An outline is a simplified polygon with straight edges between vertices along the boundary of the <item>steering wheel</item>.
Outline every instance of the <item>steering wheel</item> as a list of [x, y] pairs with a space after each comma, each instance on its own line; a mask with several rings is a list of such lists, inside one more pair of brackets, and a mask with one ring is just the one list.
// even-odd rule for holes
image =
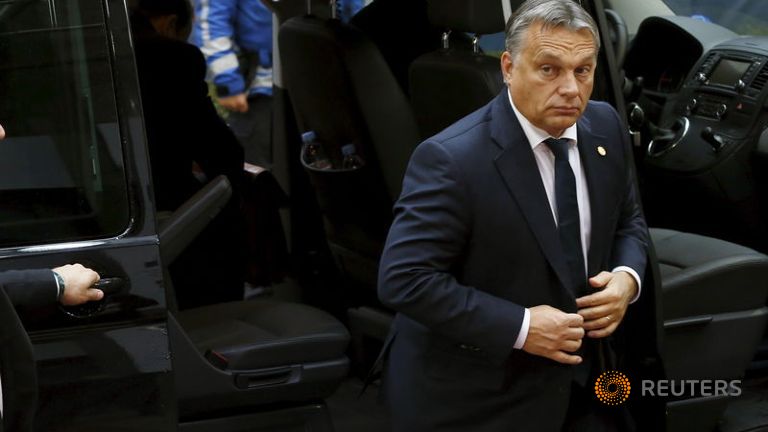
[[628, 29], [625, 21], [618, 13], [611, 9], [606, 9], [604, 10], [610, 29], [610, 37], [612, 42], [618, 68], [621, 69], [623, 65], [626, 54], [628, 43]]

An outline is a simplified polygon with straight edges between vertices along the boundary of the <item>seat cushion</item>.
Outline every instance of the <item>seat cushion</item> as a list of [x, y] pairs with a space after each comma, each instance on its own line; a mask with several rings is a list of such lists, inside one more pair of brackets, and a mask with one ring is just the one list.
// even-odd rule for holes
[[762, 256], [757, 252], [741, 245], [710, 237], [659, 228], [651, 228], [650, 233], [662, 267], [662, 276], [671, 276], [685, 269], [699, 266], [719, 260], [737, 256]]
[[178, 312], [178, 320], [192, 341], [201, 353], [212, 351], [226, 362], [226, 368], [233, 370], [248, 370], [276, 366], [291, 365], [337, 359], [343, 356], [349, 340], [349, 335], [345, 327], [337, 320], [326, 312], [303, 304], [257, 299], [256, 300], [224, 303]]
[[661, 273], [664, 310], [664, 319], [719, 313], [742, 311], [759, 308], [765, 305], [768, 294], [768, 257], [751, 249], [723, 240], [670, 230], [654, 228], [649, 231], [655, 247]]

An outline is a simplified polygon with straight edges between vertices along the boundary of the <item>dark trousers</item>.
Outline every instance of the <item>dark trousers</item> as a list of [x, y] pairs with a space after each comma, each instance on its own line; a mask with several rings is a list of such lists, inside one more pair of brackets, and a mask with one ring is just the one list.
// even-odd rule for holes
[[598, 400], [592, 387], [584, 387], [574, 382], [572, 386], [568, 409], [562, 432], [634, 432], [636, 428], [628, 410], [625, 405], [609, 406], [604, 404]]
[[273, 158], [271, 134], [272, 112], [272, 96], [256, 95], [248, 98], [249, 109], [246, 113], [229, 112], [227, 119], [228, 124], [244, 149], [246, 162], [270, 169], [273, 163]]

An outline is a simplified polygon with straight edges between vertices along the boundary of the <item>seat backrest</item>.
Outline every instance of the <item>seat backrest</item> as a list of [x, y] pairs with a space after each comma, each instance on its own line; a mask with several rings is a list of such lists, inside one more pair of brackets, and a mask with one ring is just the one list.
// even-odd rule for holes
[[[422, 138], [427, 138], [437, 133], [456, 121], [489, 102], [504, 87], [499, 59], [483, 54], [477, 47], [477, 39], [474, 40], [474, 47], [450, 46], [446, 43], [440, 50], [425, 54], [414, 61], [410, 68], [410, 90], [412, 103]], [[501, 0], [447, 0], [439, 2], [430, 2], [428, 13], [431, 24], [445, 29], [444, 41], [450, 32], [466, 32], [478, 35], [494, 33], [504, 31], [504, 21]]]
[[[365, 266], [350, 263], [362, 257], [370, 270], [355, 279], [368, 285], [375, 284], [377, 262], [392, 219], [392, 205], [399, 195], [403, 176], [411, 153], [419, 141], [417, 126], [408, 100], [376, 46], [360, 31], [335, 19], [322, 19], [312, 16], [290, 18], [280, 28], [278, 39], [283, 79], [300, 131], [314, 131], [335, 167], [331, 169], [315, 169], [306, 165], [325, 224], [326, 237], [339, 267], [345, 273], [344, 267], [361, 268]], [[341, 146], [353, 143], [365, 163], [362, 168], [346, 169], [340, 168]]]
[[[409, 86], [408, 81], [409, 67], [415, 59], [424, 54], [437, 50], [441, 45], [441, 39], [442, 29], [431, 24], [428, 15], [428, 0], [376, 0], [368, 4], [350, 20], [350, 24], [359, 29], [377, 46], [403, 91], [409, 94]], [[468, 43], [469, 39], [465, 34], [453, 33], [452, 44]], [[392, 23], [397, 23], [395, 29]]]
[[282, 72], [300, 129], [304, 131], [313, 130], [324, 143], [332, 159], [341, 160], [341, 146], [350, 143], [355, 144], [358, 154], [377, 170], [390, 201], [394, 201], [399, 195], [403, 175], [411, 153], [418, 143], [418, 133], [410, 104], [377, 48], [363, 33], [335, 19], [321, 19], [311, 15], [291, 18], [280, 27], [279, 38]]
[[501, 89], [503, 85], [498, 59], [479, 53], [458, 49], [449, 48], [429, 53], [418, 58], [412, 65], [410, 71], [411, 98], [422, 139], [425, 139], [436, 134], [458, 120], [489, 102]]

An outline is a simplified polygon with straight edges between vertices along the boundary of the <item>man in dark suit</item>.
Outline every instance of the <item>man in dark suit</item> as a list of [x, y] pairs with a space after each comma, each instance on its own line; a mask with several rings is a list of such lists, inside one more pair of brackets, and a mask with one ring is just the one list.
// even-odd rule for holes
[[620, 326], [629, 306], [639, 295], [646, 264], [648, 234], [637, 194], [627, 134], [616, 112], [606, 103], [590, 102], [600, 38], [593, 20], [578, 4], [569, 0], [528, 0], [507, 23], [506, 51], [500, 61], [507, 88], [487, 105], [422, 143], [412, 155], [380, 265], [379, 294], [381, 301], [399, 312], [393, 326], [383, 387], [392, 413], [393, 431], [626, 430], [622, 410], [602, 410], [590, 401], [595, 377], [615, 356], [611, 337]]
[[[0, 431], [31, 431], [33, 422], [37, 394], [35, 366], [30, 342], [13, 309], [40, 307], [57, 302], [71, 306], [103, 299], [103, 291], [92, 287], [99, 279], [98, 273], [79, 264], [71, 264], [52, 269], [26, 270], [0, 272], [0, 361], [0, 412], [2, 416], [0, 423]], [[0, 126], [0, 140], [5, 135]]]
[[[245, 279], [245, 224], [241, 206], [241, 192], [243, 180], [244, 152], [236, 137], [217, 113], [208, 92], [208, 87], [205, 81], [206, 65], [203, 55], [197, 47], [185, 42], [192, 28], [193, 12], [189, 0], [139, 0], [131, 13], [131, 23], [156, 202], [157, 211], [173, 211], [203, 187], [204, 182], [222, 174], [227, 176], [234, 192], [228, 204], [169, 268], [180, 309], [242, 299]], [[204, 267], [210, 271], [202, 273], [194, 270]]]

